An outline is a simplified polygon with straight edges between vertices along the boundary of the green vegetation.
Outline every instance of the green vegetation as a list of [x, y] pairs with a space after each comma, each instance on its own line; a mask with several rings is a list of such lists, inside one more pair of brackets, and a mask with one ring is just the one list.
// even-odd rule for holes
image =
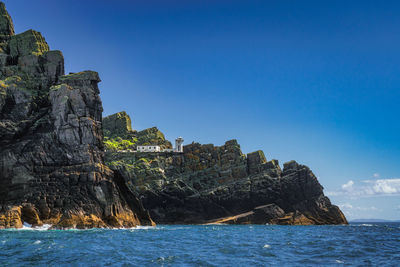
[[71, 73], [67, 75], [62, 76], [58, 79], [60, 79], [60, 83], [64, 83], [68, 84], [69, 81], [86, 80], [100, 80], [99, 77], [98, 73], [94, 71], [84, 71], [76, 73]]
[[136, 142], [137, 142], [137, 139], [135, 138], [130, 139], [132, 140], [128, 140], [120, 138], [121, 137], [111, 138], [105, 137], [104, 140], [105, 149], [109, 151], [128, 150], [133, 150]]

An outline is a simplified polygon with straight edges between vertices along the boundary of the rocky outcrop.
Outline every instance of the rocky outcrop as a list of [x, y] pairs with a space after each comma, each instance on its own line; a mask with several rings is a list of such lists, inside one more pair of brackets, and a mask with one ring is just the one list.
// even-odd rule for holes
[[127, 150], [135, 150], [138, 145], [158, 145], [162, 149], [171, 149], [172, 145], [167, 139], [166, 141], [164, 134], [156, 127], [154, 127], [140, 131], [133, 130], [131, 120], [128, 114], [124, 111], [108, 116], [103, 119], [103, 128], [105, 144], [106, 150], [110, 151]]
[[282, 171], [277, 160], [268, 161], [262, 151], [258, 151], [244, 155], [235, 139], [226, 142], [223, 146], [205, 145], [194, 143], [184, 146], [184, 153], [135, 153], [111, 151], [106, 153], [106, 164], [123, 178], [128, 187], [139, 195], [146, 209], [150, 211], [151, 216], [157, 223], [170, 224], [238, 223], [273, 224], [344, 224], [348, 222], [338, 207], [331, 204], [328, 198], [324, 196], [322, 187], [315, 176], [309, 168], [294, 161], [285, 163]]
[[124, 138], [125, 139], [132, 133], [133, 133], [132, 127], [132, 123], [130, 118], [125, 111], [123, 111], [118, 113], [108, 116], [103, 119], [103, 127], [104, 135], [108, 137], [112, 138], [111, 133], [115, 136]]
[[15, 34], [14, 30], [14, 26], [11, 18], [7, 11], [4, 3], [0, 1], [0, 46], [1, 52], [7, 52], [7, 46], [8, 42], [13, 35]]
[[99, 94], [98, 84], [101, 80], [96, 72], [90, 71], [64, 75], [64, 59], [61, 51], [51, 51], [47, 43], [40, 33], [31, 29], [15, 36], [11, 19], [5, 8], [4, 3], [0, 3], [0, 187], [0, 228], [21, 227], [24, 222], [34, 225], [49, 223], [58, 228], [73, 227], [81, 228], [98, 227], [130, 227], [142, 224], [152, 224], [151, 219], [135, 195], [131, 194], [119, 177], [103, 163], [102, 104]]

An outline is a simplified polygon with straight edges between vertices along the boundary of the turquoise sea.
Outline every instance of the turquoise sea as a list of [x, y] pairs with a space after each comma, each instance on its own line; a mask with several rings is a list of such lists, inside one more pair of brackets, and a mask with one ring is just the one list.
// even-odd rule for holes
[[400, 266], [400, 223], [377, 223], [375, 224], [353, 224], [345, 226], [299, 226], [245, 225], [233, 226], [227, 225], [205, 226], [173, 226], [141, 227], [133, 229], [117, 230], [94, 229], [90, 230], [48, 230], [44, 227], [36, 230], [27, 227], [21, 230], [0, 230], [0, 266], [269, 266], [273, 265], [288, 266]]

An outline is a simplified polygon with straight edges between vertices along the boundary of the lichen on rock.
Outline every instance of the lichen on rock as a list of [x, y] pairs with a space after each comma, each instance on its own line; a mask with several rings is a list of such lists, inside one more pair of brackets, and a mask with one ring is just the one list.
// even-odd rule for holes
[[10, 51], [10, 55], [13, 57], [22, 57], [30, 55], [34, 55], [38, 56], [43, 54], [45, 52], [49, 51], [49, 46], [43, 37], [40, 32], [35, 31], [31, 29], [22, 33], [12, 36], [9, 43]]

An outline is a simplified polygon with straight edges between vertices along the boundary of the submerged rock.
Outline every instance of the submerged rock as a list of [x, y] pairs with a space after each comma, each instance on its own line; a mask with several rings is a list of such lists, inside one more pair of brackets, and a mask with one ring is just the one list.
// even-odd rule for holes
[[128, 187], [139, 194], [145, 208], [149, 210], [152, 218], [158, 223], [171, 224], [237, 223], [248, 224], [346, 224], [347, 220], [338, 207], [331, 204], [328, 198], [324, 196], [322, 187], [315, 176], [309, 168], [294, 161], [285, 163], [282, 171], [277, 160], [268, 161], [263, 152], [258, 151], [244, 155], [241, 150], [237, 140], [229, 140], [222, 146], [215, 146], [211, 144], [203, 145], [195, 143], [184, 146], [184, 153], [131, 153], [112, 151], [106, 152], [106, 164], [121, 176]]
[[15, 35], [11, 18], [5, 9], [4, 4], [0, 2], [0, 42], [3, 49], [0, 57], [0, 228], [21, 227], [24, 222], [34, 225], [52, 224], [54, 228], [131, 227], [142, 224], [148, 225], [154, 224], [140, 202], [121, 179], [103, 163], [102, 104], [99, 94], [98, 84], [100, 80], [97, 72], [86, 71], [64, 76], [64, 59], [61, 51], [52, 51], [40, 33], [32, 30]]

